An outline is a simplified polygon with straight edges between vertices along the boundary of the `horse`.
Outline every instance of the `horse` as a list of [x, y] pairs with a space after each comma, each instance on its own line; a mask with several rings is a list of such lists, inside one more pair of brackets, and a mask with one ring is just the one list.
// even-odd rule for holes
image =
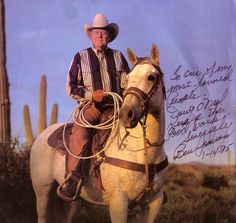
[[[159, 65], [159, 52], [157, 47], [154, 43], [151, 48], [150, 57], [138, 58], [130, 48], [127, 49], [128, 58], [133, 65], [133, 67], [127, 75], [127, 81], [122, 104], [120, 110], [118, 120], [119, 123], [117, 133], [104, 152], [105, 156], [104, 162], [100, 164], [100, 172], [103, 189], [102, 191], [98, 191], [95, 186], [95, 181], [93, 176], [89, 176], [87, 181], [84, 182], [79, 196], [85, 200], [94, 204], [109, 205], [109, 210], [110, 218], [113, 223], [124, 223], [128, 221], [128, 215], [129, 207], [138, 204], [146, 209], [142, 213], [143, 222], [151, 223], [155, 221], [156, 217], [162, 206], [165, 195], [163, 188], [168, 167], [168, 160], [164, 148], [165, 122], [165, 95], [164, 76]], [[57, 123], [44, 130], [37, 138], [32, 146], [30, 158], [30, 170], [33, 188], [36, 196], [36, 206], [38, 219], [38, 223], [45, 223], [50, 191], [54, 182], [62, 183], [65, 175], [65, 155], [52, 148], [48, 145], [47, 140], [51, 133], [60, 127], [64, 123]], [[66, 222], [71, 222], [71, 218]]]

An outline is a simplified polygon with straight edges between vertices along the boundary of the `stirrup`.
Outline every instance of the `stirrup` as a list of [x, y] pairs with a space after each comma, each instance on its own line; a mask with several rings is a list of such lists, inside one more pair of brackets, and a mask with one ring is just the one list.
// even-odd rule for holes
[[59, 185], [57, 189], [57, 193], [58, 197], [59, 197], [64, 200], [67, 201], [74, 201], [77, 197], [80, 190], [82, 186], [82, 179], [79, 180], [77, 184], [76, 189], [75, 195], [71, 198], [65, 195], [61, 192], [63, 188], [63, 187], [69, 179], [71, 177], [72, 173], [70, 173], [65, 179], [63, 183]]

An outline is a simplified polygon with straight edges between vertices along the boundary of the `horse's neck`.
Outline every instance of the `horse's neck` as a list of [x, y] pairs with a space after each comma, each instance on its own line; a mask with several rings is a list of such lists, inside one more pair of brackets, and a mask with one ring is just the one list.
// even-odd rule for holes
[[164, 138], [165, 132], [165, 119], [164, 106], [162, 106], [160, 110], [157, 112], [153, 112], [152, 114], [148, 114], [147, 119], [146, 125], [147, 127], [147, 138], [154, 144], [158, 144], [162, 143]]
[[[126, 130], [120, 126], [119, 135], [114, 142], [112, 147], [107, 150], [106, 155], [119, 158], [136, 162], [141, 163], [145, 163], [145, 154], [144, 150], [145, 146], [143, 127], [139, 123], [135, 128]], [[161, 161], [165, 157], [165, 153], [162, 145], [164, 137], [165, 122], [163, 109], [160, 111], [152, 114], [148, 114], [146, 122], [146, 137], [152, 146], [147, 144], [148, 148], [148, 155], [149, 163], [157, 163]], [[130, 133], [125, 137], [127, 131]]]
[[149, 142], [153, 145], [152, 147], [148, 149], [149, 162], [155, 162], [153, 163], [160, 162], [165, 156], [165, 152], [163, 146], [165, 134], [165, 120], [164, 105], [158, 113], [150, 114], [147, 117], [147, 122], [146, 124], [147, 128], [146, 133], [147, 131], [147, 138]]

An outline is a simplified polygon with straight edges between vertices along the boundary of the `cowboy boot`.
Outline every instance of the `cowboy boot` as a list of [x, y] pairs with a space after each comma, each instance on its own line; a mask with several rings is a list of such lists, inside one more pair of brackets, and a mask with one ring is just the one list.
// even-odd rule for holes
[[[59, 186], [57, 192], [59, 197], [66, 201], [71, 201], [75, 200], [81, 188], [82, 184], [82, 169], [84, 160], [68, 155], [67, 166], [67, 176], [65, 180], [62, 185]], [[78, 126], [74, 125], [72, 130], [72, 134], [70, 138], [70, 149], [73, 154], [77, 154], [79, 156], [85, 156], [82, 154], [86, 153], [87, 148], [87, 144], [88, 146], [90, 141], [89, 137], [92, 133], [90, 129], [88, 129]]]

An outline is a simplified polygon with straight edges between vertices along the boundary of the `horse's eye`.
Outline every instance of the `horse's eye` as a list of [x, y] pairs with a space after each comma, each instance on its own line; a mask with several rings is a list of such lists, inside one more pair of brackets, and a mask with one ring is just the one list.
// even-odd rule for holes
[[155, 80], [155, 76], [151, 75], [149, 75], [148, 78], [149, 81], [154, 81]]

